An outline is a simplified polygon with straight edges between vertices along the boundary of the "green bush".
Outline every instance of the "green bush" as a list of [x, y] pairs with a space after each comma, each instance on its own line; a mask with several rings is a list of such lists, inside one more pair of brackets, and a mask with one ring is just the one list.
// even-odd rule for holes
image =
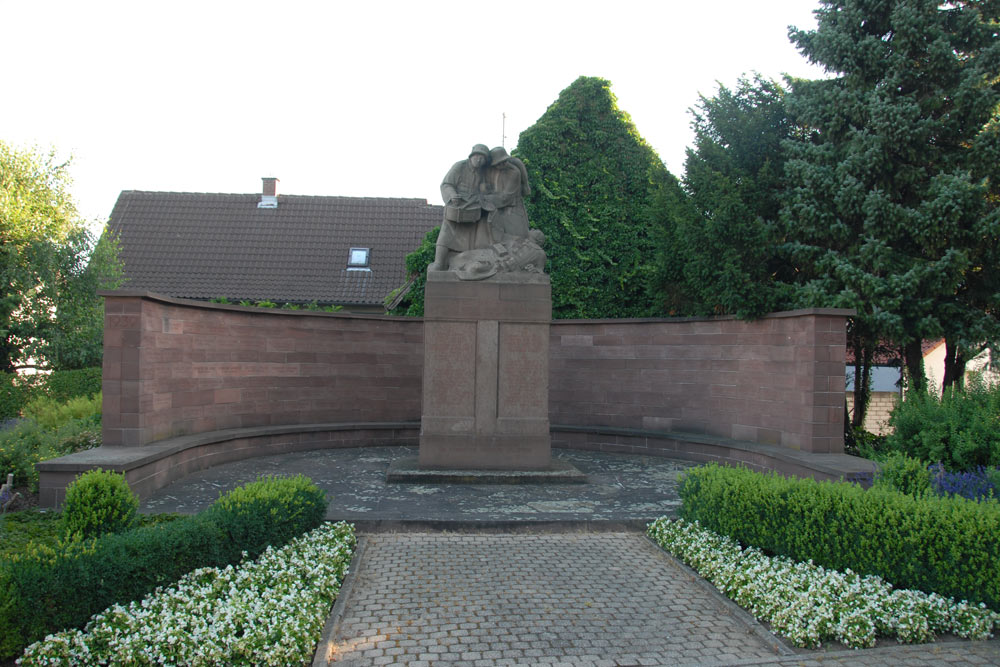
[[994, 488], [1000, 490], [1000, 468], [988, 468], [984, 471], [987, 478]]
[[73, 539], [62, 542], [54, 548], [36, 545], [24, 553], [0, 560], [0, 660], [13, 658], [31, 643], [56, 630], [84, 626], [91, 616], [111, 605], [139, 599], [157, 587], [170, 584], [197, 567], [221, 567], [239, 561], [244, 551], [253, 559], [269, 545], [279, 546], [320, 524], [325, 510], [324, 494], [304, 476], [287, 479], [266, 478], [228, 493], [199, 515], [88, 540]]
[[903, 453], [893, 452], [887, 456], [879, 466], [874, 482], [875, 486], [887, 488], [910, 495], [919, 496], [928, 492], [931, 488], [931, 475], [926, 462], [912, 458]]
[[885, 457], [886, 447], [885, 442], [886, 436], [872, 433], [862, 428], [849, 427], [845, 429], [845, 453], [874, 460], [880, 460]]
[[0, 659], [13, 658], [29, 644], [55, 631], [85, 625], [92, 615], [116, 603], [140, 599], [158, 586], [168, 585], [184, 574], [198, 567], [226, 565], [221, 555], [226, 539], [214, 523], [199, 517], [190, 517], [118, 534], [110, 534], [94, 540], [73, 540], [62, 542], [56, 548], [34, 545], [22, 554], [0, 561]]
[[86, 420], [75, 420], [57, 429], [46, 429], [31, 421], [24, 421], [12, 428], [0, 432], [0, 474], [14, 473], [16, 484], [27, 484], [33, 492], [38, 490], [38, 474], [34, 466], [38, 462], [99, 446], [101, 442], [100, 426]]
[[911, 496], [883, 487], [866, 490], [857, 485], [792, 478], [712, 465], [688, 470], [680, 485], [682, 519], [697, 520], [707, 528], [768, 552], [836, 569], [878, 575], [895, 585], [987, 604], [994, 609], [1000, 609], [1000, 504], [978, 503], [958, 497]]
[[239, 558], [239, 551], [247, 551], [251, 558], [256, 558], [269, 544], [283, 544], [292, 538], [316, 527], [322, 522], [326, 509], [325, 493], [304, 476], [300, 475], [294, 477], [263, 477], [256, 481], [234, 489], [217, 500], [205, 513], [230, 537], [232, 548], [237, 550], [229, 556], [235, 560]]
[[38, 473], [33, 466], [49, 452], [49, 441], [50, 435], [46, 430], [31, 422], [24, 422], [10, 429], [0, 432], [0, 477], [6, 478], [7, 474], [13, 473], [16, 485], [27, 484], [33, 491], [37, 489]]
[[[0, 559], [6, 558], [23, 553], [30, 543], [47, 545], [54, 548], [64, 539], [65, 535], [62, 525], [62, 512], [35, 508], [30, 508], [14, 512], [10, 512], [0, 517]], [[149, 515], [138, 515], [137, 520], [143, 526], [151, 526], [176, 520], [184, 516], [176, 513], [162, 513]]]
[[62, 515], [62, 527], [67, 535], [77, 534], [84, 539], [95, 537], [109, 533], [120, 533], [130, 529], [136, 524], [136, 516], [140, 499], [131, 491], [123, 474], [98, 469], [85, 472], [67, 486]]
[[[92, 396], [102, 391], [102, 371], [100, 367], [71, 370], [62, 370], [54, 371], [45, 376], [44, 385], [44, 392], [51, 399], [57, 403], [62, 403], [79, 396]], [[101, 408], [98, 404], [98, 413]]]
[[922, 460], [943, 463], [946, 468], [953, 471], [970, 470], [980, 465], [987, 466], [1000, 466], [1000, 384], [989, 385], [980, 378], [973, 376], [964, 390], [946, 392], [942, 398], [925, 393], [910, 392], [894, 410], [890, 418], [890, 424], [895, 430], [886, 440], [888, 450], [901, 452]]
[[54, 429], [64, 426], [74, 420], [86, 420], [96, 424], [101, 422], [102, 394], [99, 392], [91, 397], [79, 396], [71, 398], [63, 402], [58, 402], [46, 395], [34, 399], [24, 406], [22, 414], [25, 418], [33, 420], [42, 427]]

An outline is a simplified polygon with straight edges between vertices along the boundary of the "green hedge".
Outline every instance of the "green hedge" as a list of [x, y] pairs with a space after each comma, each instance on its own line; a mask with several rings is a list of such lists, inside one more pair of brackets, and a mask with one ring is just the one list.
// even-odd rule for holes
[[74, 370], [54, 371], [48, 375], [44, 383], [44, 391], [48, 397], [57, 403], [65, 402], [72, 398], [80, 396], [92, 396], [102, 391], [102, 371], [101, 367]]
[[227, 537], [227, 544], [231, 551], [226, 554], [226, 558], [233, 562], [240, 560], [240, 552], [247, 551], [249, 558], [257, 558], [269, 545], [286, 543], [295, 537], [319, 525], [323, 520], [327, 506], [325, 494], [306, 477], [301, 475], [289, 478], [264, 477], [253, 483], [234, 489], [214, 503], [204, 514], [218, 525]]
[[17, 418], [26, 404], [36, 396], [38, 390], [32, 376], [24, 377], [8, 373], [0, 373], [0, 421], [4, 421]]
[[0, 373], [0, 421], [17, 418], [26, 404], [40, 396], [46, 396], [56, 403], [62, 403], [79, 396], [92, 396], [102, 390], [102, 369], [98, 367], [74, 370], [56, 371], [46, 374], [21, 376], [7, 373]]
[[984, 604], [1000, 610], [1000, 504], [993, 502], [973, 502], [960, 497], [913, 497], [885, 487], [866, 490], [855, 484], [789, 478], [712, 464], [687, 471], [680, 486], [681, 517], [765, 551], [834, 569], [879, 575], [897, 587], [917, 589]]
[[168, 585], [197, 567], [221, 566], [239, 561], [244, 550], [254, 559], [270, 544], [279, 546], [321, 524], [325, 507], [325, 494], [302, 476], [294, 478], [267, 478], [230, 492], [201, 514], [88, 541], [71, 541], [54, 548], [35, 546], [22, 554], [0, 562], [0, 660], [17, 656], [27, 645], [55, 631], [85, 625], [90, 617], [111, 605], [140, 599], [158, 586]]

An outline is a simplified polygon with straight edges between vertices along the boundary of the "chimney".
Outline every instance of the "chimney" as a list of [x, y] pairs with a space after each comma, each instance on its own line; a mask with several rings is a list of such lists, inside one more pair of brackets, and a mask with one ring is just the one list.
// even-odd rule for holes
[[278, 204], [277, 195], [277, 183], [280, 180], [274, 177], [262, 177], [263, 189], [261, 200], [258, 204], [258, 208], [277, 208]]

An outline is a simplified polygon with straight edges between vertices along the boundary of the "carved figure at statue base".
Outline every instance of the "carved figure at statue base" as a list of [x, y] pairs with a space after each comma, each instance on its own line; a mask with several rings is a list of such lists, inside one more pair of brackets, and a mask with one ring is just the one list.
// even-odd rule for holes
[[543, 273], [546, 259], [546, 254], [542, 248], [545, 240], [544, 234], [539, 230], [533, 229], [528, 232], [527, 238], [511, 238], [500, 243], [496, 243], [486, 248], [472, 250], [452, 255], [448, 262], [448, 270], [456, 272], [458, 278], [462, 280], [482, 280], [499, 273], [516, 272]]

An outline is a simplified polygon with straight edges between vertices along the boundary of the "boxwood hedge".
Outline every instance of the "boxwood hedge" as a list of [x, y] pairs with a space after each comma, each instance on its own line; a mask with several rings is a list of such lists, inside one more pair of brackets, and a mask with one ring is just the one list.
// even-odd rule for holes
[[0, 559], [0, 660], [16, 656], [29, 644], [53, 632], [85, 625], [91, 616], [113, 604], [140, 599], [158, 586], [168, 585], [192, 569], [238, 562], [245, 551], [253, 559], [269, 545], [281, 546], [294, 537], [320, 525], [326, 508], [324, 493], [303, 476], [292, 478], [265, 478], [230, 492], [198, 515], [89, 540], [68, 540], [54, 548], [37, 545], [9, 559]]
[[1000, 502], [976, 502], [960, 497], [912, 496], [884, 487], [863, 488], [855, 484], [785, 477], [712, 464], [687, 471], [680, 487], [683, 519], [699, 521], [705, 527], [771, 553], [840, 570], [879, 575], [897, 587], [912, 588], [1000, 608]]

